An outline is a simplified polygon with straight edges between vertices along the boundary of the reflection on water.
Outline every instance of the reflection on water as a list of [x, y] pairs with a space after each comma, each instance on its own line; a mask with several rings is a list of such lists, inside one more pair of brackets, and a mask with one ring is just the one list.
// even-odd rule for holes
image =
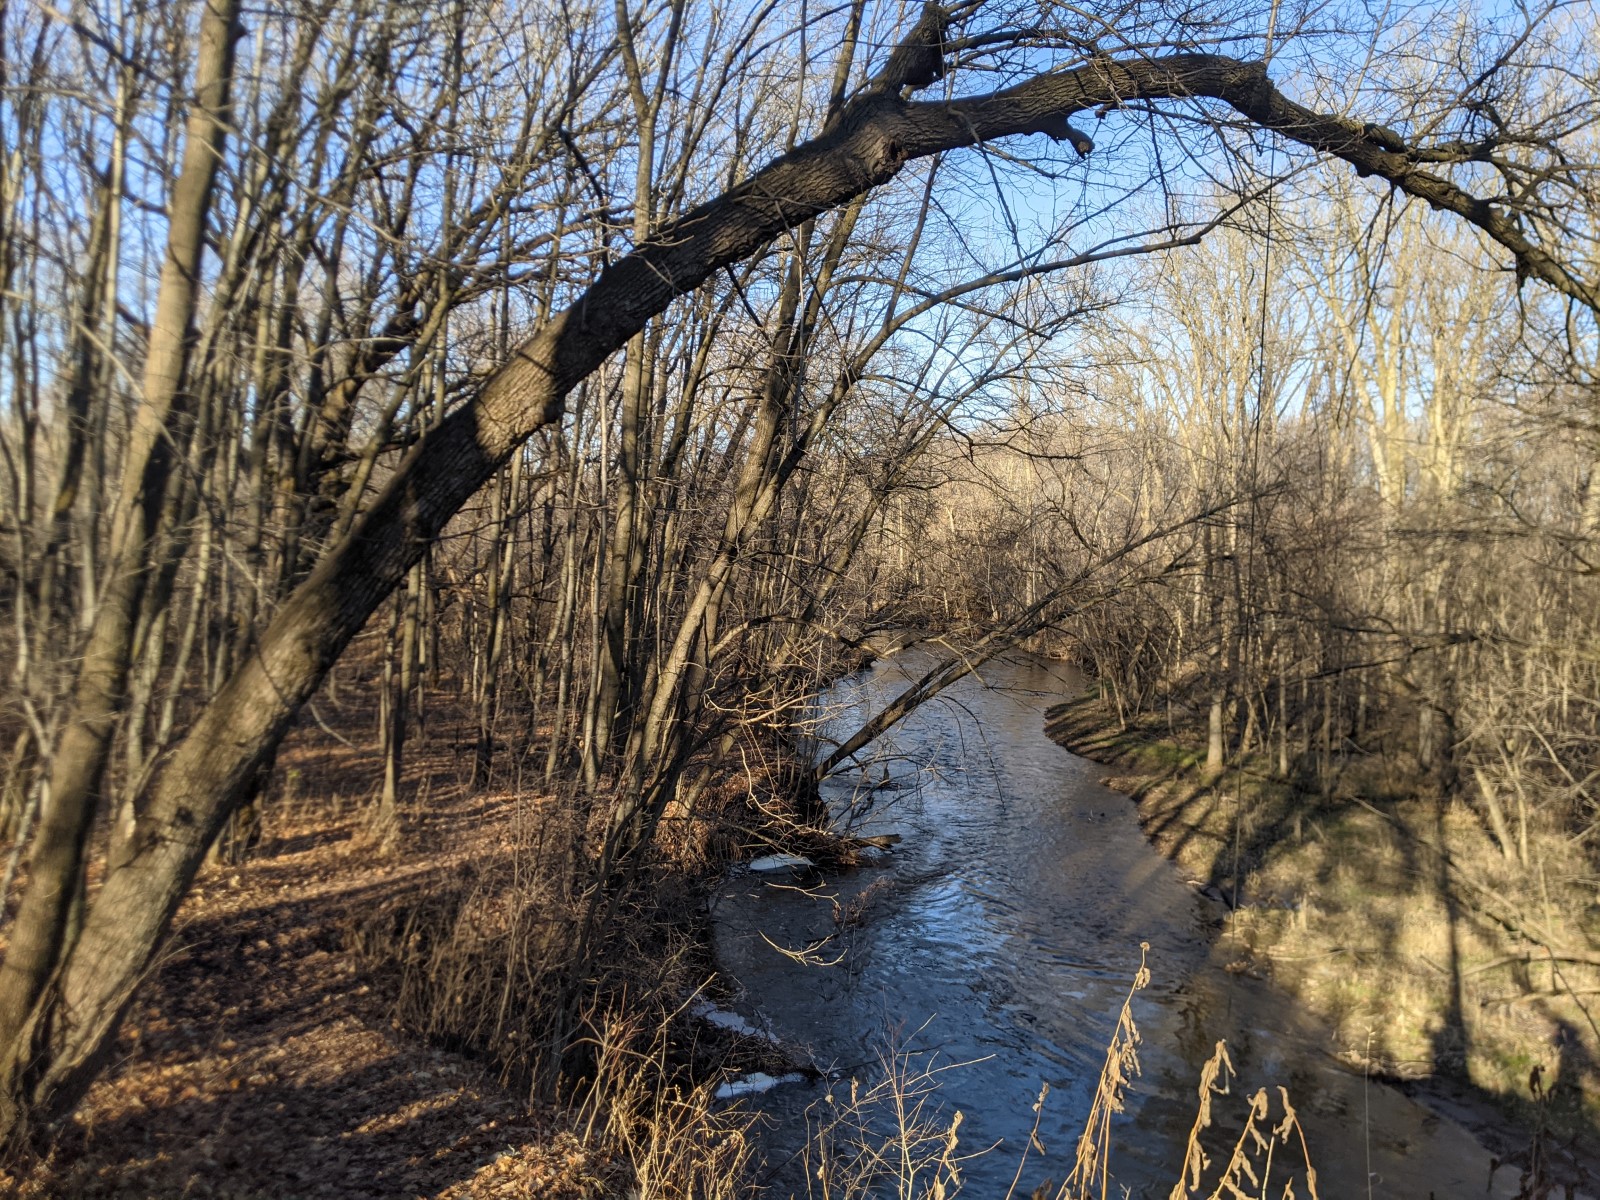
[[[715, 909], [716, 952], [745, 991], [738, 1008], [788, 1042], [808, 1047], [822, 1069], [870, 1078], [886, 1037], [936, 1054], [936, 1062], [970, 1064], [943, 1076], [942, 1103], [963, 1112], [962, 1145], [998, 1148], [967, 1166], [965, 1194], [985, 1200], [1004, 1196], [1034, 1118], [1031, 1108], [1043, 1081], [1052, 1088], [1040, 1132], [1047, 1156], [1030, 1158], [1022, 1194], [1047, 1177], [1062, 1179], [1093, 1096], [1105, 1048], [1146, 941], [1153, 982], [1134, 1002], [1143, 1071], [1117, 1124], [1112, 1177], [1134, 1197], [1168, 1196], [1194, 1116], [1198, 1071], [1219, 1038], [1227, 1039], [1242, 1093], [1282, 1084], [1301, 1111], [1324, 1197], [1512, 1196], [1514, 1171], [1502, 1171], [1489, 1191], [1489, 1155], [1460, 1127], [1388, 1088], [1346, 1073], [1324, 1051], [1321, 1039], [1262, 985], [1222, 972], [1217, 915], [1143, 839], [1131, 803], [1097, 784], [1098, 767], [1053, 745], [1043, 732], [1045, 709], [1083, 684], [1071, 669], [1021, 658], [991, 665], [919, 711], [861, 757], [872, 762], [823, 786], [836, 812], [855, 811], [858, 830], [903, 835], [891, 862], [824, 879], [742, 875], [725, 884]], [[933, 661], [927, 652], [913, 649], [822, 696], [826, 736], [843, 736]], [[764, 1095], [769, 1158], [780, 1165], [804, 1138], [805, 1110], [825, 1089], [808, 1084]], [[779, 1194], [806, 1193], [798, 1171], [778, 1167]], [[772, 948], [812, 946], [826, 939], [808, 966]], [[858, 923], [838, 920], [864, 892], [867, 917]]]

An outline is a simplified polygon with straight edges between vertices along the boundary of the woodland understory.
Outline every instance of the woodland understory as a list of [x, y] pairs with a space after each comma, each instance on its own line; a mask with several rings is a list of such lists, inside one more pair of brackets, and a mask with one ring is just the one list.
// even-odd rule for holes
[[[236, 0], [0, 0], [0, 902], [0, 1147], [34, 1189], [248, 1194], [240, 1173], [262, 1158], [242, 1116], [305, 1100], [274, 1194], [489, 1193], [738, 1195], [751, 1142], [707, 1088], [750, 1047], [710, 1046], [671, 1016], [710, 971], [693, 948], [698, 879], [767, 847], [849, 856], [825, 828], [815, 786], [916, 705], [1013, 646], [1049, 646], [1090, 670], [1102, 703], [1061, 733], [1131, 765], [1156, 843], [1240, 907], [1229, 932], [1330, 1021], [1336, 1038], [1382, 1021], [1366, 1059], [1456, 1078], [1486, 1104], [1556, 1094], [1567, 1137], [1592, 1122], [1600, 1044], [1600, 187], [1600, 21], [1591, 5], [1228, 3], [751, 3], [704, 0], [560, 4], [299, 0], [249, 10]], [[937, 632], [953, 656], [813, 764], [807, 699], [889, 628]], [[186, 1128], [224, 1112], [227, 1163], [165, 1158]], [[1339, 991], [1293, 958], [1327, 951], [1382, 970]], [[397, 1062], [433, 1055], [448, 1089], [396, 1090]], [[1344, 945], [1343, 922], [1390, 929], [1382, 947]], [[269, 1046], [305, 1034], [307, 1054], [279, 1062]], [[482, 1157], [514, 1125], [517, 1154]], [[880, 1186], [846, 1171], [834, 1195]]]
[[[790, 1066], [769, 1043], [720, 1032], [685, 1012], [691, 997], [720, 995], [702, 930], [707, 871], [782, 837], [796, 847], [780, 765], [786, 753], [712, 789], [696, 819], [667, 820], [650, 878], [623, 895], [582, 981], [574, 980], [572, 941], [584, 904], [554, 849], [577, 839], [570, 801], [514, 776], [473, 782], [472, 712], [451, 680], [435, 691], [429, 733], [415, 741], [397, 810], [388, 816], [372, 801], [383, 763], [370, 738], [377, 659], [359, 653], [320, 701], [318, 717], [290, 735], [244, 847], [209, 864], [178, 915], [176, 936], [123, 1025], [110, 1066], [74, 1115], [0, 1177], [5, 1192], [23, 1197], [549, 1197], [556, 1200], [630, 1194], [708, 1197], [738, 1195], [753, 1165], [748, 1115], [712, 1101], [715, 1085], [741, 1072]], [[563, 1048], [571, 1082], [547, 1096], [536, 1086], [552, 1047], [549, 1027], [578, 987], [576, 1030]], [[763, 796], [768, 816], [746, 803]]]

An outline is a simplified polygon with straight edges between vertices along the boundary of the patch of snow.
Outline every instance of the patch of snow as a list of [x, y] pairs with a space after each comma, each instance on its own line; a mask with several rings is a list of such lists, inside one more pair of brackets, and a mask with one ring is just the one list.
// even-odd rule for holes
[[748, 864], [751, 871], [766, 872], [811, 868], [816, 865], [813, 861], [802, 856], [782, 853], [777, 853], [756, 858]]
[[705, 999], [696, 999], [689, 1007], [688, 1012], [693, 1016], [714, 1026], [740, 1035], [758, 1038], [775, 1043], [779, 1040], [768, 1031], [757, 1027], [739, 1013], [719, 1008]]
[[724, 1100], [765, 1093], [781, 1085], [805, 1081], [806, 1076], [799, 1073], [790, 1073], [775, 1077], [762, 1072], [754, 1072], [718, 1086], [715, 1095], [715, 1099]]

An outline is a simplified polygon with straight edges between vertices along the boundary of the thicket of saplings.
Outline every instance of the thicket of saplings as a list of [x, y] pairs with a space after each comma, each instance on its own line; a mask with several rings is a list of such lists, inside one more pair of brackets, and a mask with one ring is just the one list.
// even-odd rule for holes
[[[1532, 14], [1514, 38], [1470, 15], [1425, 34], [1351, 11], [1332, 23], [1277, 4], [1019, 16], [1006, 5], [797, 7], [685, 2], [647, 9], [316, 1], [246, 13], [236, 0], [61, 14], [35, 5], [0, 9], [0, 479], [0, 637], [12, 666], [1, 714], [8, 949], [0, 974], [0, 1133], [10, 1145], [69, 1111], [91, 1079], [206, 856], [245, 860], [274, 819], [274, 757], [296, 723], [378, 743], [369, 832], [374, 854], [406, 837], [419, 739], [453, 738], [466, 753], [466, 786], [548, 791], [555, 799], [475, 881], [382, 912], [355, 936], [416, 1029], [479, 1049], [546, 1094], [570, 1066], [594, 1073], [618, 945], [669, 943], [655, 916], [667, 875], [815, 831], [814, 775], [789, 746], [806, 699], [877, 626], [909, 621], [973, 633], [970, 653], [921, 692], [1028, 636], [1070, 627], [1125, 713], [1209, 714], [1222, 763], [1271, 751], [1279, 771], [1325, 778], [1409, 728], [1442, 794], [1486, 819], [1509, 881], [1538, 877], [1562, 915], [1588, 853], [1590, 676], [1581, 637], [1590, 512], [1582, 339], [1561, 337], [1600, 303], [1583, 276], [1591, 95], [1569, 91], [1594, 48], [1579, 23]], [[1412, 296], [1440, 286], [1439, 319], [1469, 290], [1427, 240], [1449, 235], [1464, 265], [1513, 262], [1523, 290], [1483, 277], [1487, 320], [1431, 333], [1410, 320]], [[1566, 970], [1580, 954], [1577, 915], [1555, 930], [1518, 883], [1508, 920]], [[1484, 154], [1536, 167], [1514, 222], [1476, 196]], [[1270, 57], [1331, 112], [1372, 110], [1366, 126], [1290, 102], [1257, 61]], [[1320, 153], [1399, 189], [1340, 198], [1340, 176], [1309, 171]], [[1210, 289], [1141, 325], [1125, 317], [1128, 295]], [[957, 93], [1019, 82], [999, 100], [910, 104], [941, 79]], [[1414, 283], [1393, 283], [1379, 248], [1418, 238]], [[1483, 244], [1422, 222], [1409, 195], [1484, 230]], [[1350, 220], [1295, 242], [1292, 214], [1343, 205]], [[676, 1003], [673, 954], [629, 957]], [[1444, 347], [1458, 333], [1489, 338], [1465, 369]], [[1326, 275], [1325, 313], [1286, 301]], [[352, 689], [314, 699], [333, 665]], [[1297, 245], [1338, 268], [1290, 267]], [[1264, 156], [1240, 121], [1277, 139]]]

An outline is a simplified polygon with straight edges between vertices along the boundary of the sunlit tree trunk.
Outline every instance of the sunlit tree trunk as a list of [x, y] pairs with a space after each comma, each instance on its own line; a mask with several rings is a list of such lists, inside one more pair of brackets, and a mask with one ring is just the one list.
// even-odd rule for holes
[[185, 448], [191, 408], [184, 391], [204, 245], [217, 169], [229, 124], [229, 95], [239, 8], [237, 0], [207, 0], [201, 16], [193, 102], [186, 123], [183, 165], [173, 188], [168, 217], [168, 243], [143, 378], [142, 399], [125, 464], [123, 489], [115, 515], [103, 592], [82, 658], [69, 712], [53, 756], [49, 806], [43, 813], [29, 859], [31, 881], [12, 928], [10, 946], [0, 973], [0, 1042], [6, 1056], [0, 1064], [0, 1123], [12, 1130], [32, 1091], [53, 1090], [48, 1054], [44, 1059], [43, 1079], [37, 1078], [39, 1045], [56, 1037], [54, 1005], [44, 1000], [60, 965], [74, 947], [68, 929], [71, 910], [81, 895], [87, 834], [95, 812], [132, 661], [134, 633], [154, 563], [149, 554], [167, 500], [173, 461]]

